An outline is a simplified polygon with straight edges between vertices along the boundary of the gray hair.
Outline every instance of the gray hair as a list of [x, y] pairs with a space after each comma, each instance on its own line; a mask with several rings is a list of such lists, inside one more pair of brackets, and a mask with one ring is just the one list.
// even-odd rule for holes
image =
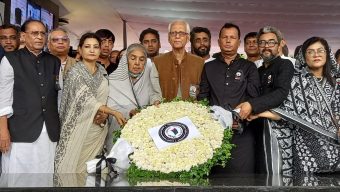
[[137, 49], [141, 49], [143, 52], [146, 59], [147, 57], [147, 52], [146, 48], [141, 44], [139, 43], [135, 43], [133, 44], [132, 44], [127, 48], [126, 53], [126, 57], [128, 57], [132, 51], [136, 50]]
[[270, 26], [266, 26], [262, 28], [261, 28], [258, 33], [257, 36], [257, 40], [259, 41], [260, 36], [263, 34], [270, 33], [274, 33], [276, 36], [279, 43], [281, 42], [283, 38], [283, 33], [282, 35], [281, 31], [274, 27]]
[[61, 31], [65, 33], [68, 38], [69, 34], [64, 28], [57, 27], [59, 28], [52, 29], [49, 33], [48, 36], [48, 41], [52, 40], [51, 39], [51, 36], [52, 32], [59, 31]]
[[168, 32], [172, 32], [170, 31], [173, 24], [177, 23], [181, 23], [185, 24], [186, 28], [186, 31], [189, 35], [190, 33], [190, 27], [189, 23], [183, 20], [175, 20], [171, 22], [170, 22], [168, 26]]

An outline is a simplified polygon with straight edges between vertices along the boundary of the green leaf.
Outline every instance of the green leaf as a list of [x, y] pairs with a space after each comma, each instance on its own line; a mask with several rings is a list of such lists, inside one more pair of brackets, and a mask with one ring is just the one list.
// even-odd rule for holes
[[[208, 160], [203, 164], [198, 165], [193, 167], [188, 171], [173, 172], [169, 173], [164, 173], [157, 171], [152, 171], [140, 169], [134, 162], [131, 162], [131, 165], [127, 172], [129, 182], [131, 185], [135, 185], [139, 182], [148, 181], [152, 182], [162, 180], [174, 181], [179, 181], [183, 183], [188, 183], [191, 185], [208, 185], [208, 179], [205, 178], [209, 175], [213, 166], [221, 165], [219, 166], [225, 167], [228, 161], [231, 157], [230, 151], [235, 145], [230, 143], [233, 133], [231, 129], [227, 128], [226, 130], [225, 128], [222, 144], [219, 148], [215, 149], [214, 153], [212, 158]], [[199, 101], [194, 101], [190, 98], [188, 102], [195, 102], [204, 106], [209, 106], [209, 101], [206, 99]], [[117, 130], [113, 132], [113, 140], [114, 144], [121, 135], [121, 130]], [[178, 101], [183, 101], [180, 97], [176, 97], [173, 101], [167, 101], [163, 100], [162, 103]]]
[[138, 168], [133, 162], [127, 172], [129, 180], [134, 181], [138, 181], [138, 178], [144, 178], [143, 180], [147, 180], [145, 178], [150, 178], [150, 179], [154, 178], [161, 179], [174, 179], [176, 178], [184, 181], [199, 180], [203, 179], [209, 175], [211, 170], [213, 166], [219, 165], [225, 167], [227, 163], [231, 156], [230, 150], [235, 146], [230, 142], [232, 135], [232, 131], [229, 129], [225, 129], [224, 134], [223, 141], [221, 147], [216, 149], [212, 158], [207, 161], [206, 163], [192, 167], [189, 171], [184, 171], [167, 173], [163, 173], [158, 171], [153, 171], [145, 170]]
[[112, 134], [113, 134], [113, 143], [114, 145], [117, 141], [119, 137], [120, 138], [121, 133], [121, 129], [117, 130], [114, 130]]

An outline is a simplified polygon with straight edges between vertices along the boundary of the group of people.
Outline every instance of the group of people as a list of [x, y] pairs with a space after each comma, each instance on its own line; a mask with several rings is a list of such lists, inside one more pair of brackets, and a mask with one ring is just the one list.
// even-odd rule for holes
[[[2, 173], [81, 173], [86, 172], [86, 162], [95, 158], [105, 148], [109, 151], [113, 145], [113, 130], [118, 129], [141, 108], [150, 105], [158, 105], [164, 100], [169, 101], [176, 98], [200, 100], [207, 99], [211, 106], [217, 105], [229, 110], [238, 109], [240, 119], [234, 122], [232, 142], [237, 146], [232, 149], [232, 157], [226, 167], [214, 167], [212, 173], [258, 173], [283, 174], [325, 172], [332, 172], [340, 169], [339, 125], [340, 121], [340, 85], [339, 66], [326, 40], [320, 37], [312, 37], [306, 40], [298, 51], [295, 59], [285, 56], [286, 43], [281, 32], [276, 27], [266, 26], [255, 32], [249, 32], [244, 39], [244, 49], [247, 55], [247, 59], [242, 58], [238, 51], [241, 41], [241, 33], [239, 27], [232, 23], [225, 23], [220, 30], [218, 40], [220, 52], [210, 55], [211, 33], [206, 27], [195, 27], [191, 30], [189, 24], [182, 20], [171, 21], [168, 28], [168, 41], [172, 48], [169, 53], [160, 54], [160, 38], [157, 30], [148, 28], [140, 34], [139, 43], [130, 44], [123, 52], [113, 51], [115, 35], [107, 29], [101, 29], [93, 33], [85, 33], [80, 39], [78, 49], [80, 57], [78, 61], [68, 55], [70, 42], [67, 31], [61, 28], [54, 29], [48, 33], [42, 21], [28, 19], [20, 28], [25, 47], [19, 50], [19, 31], [13, 26], [4, 26], [0, 28], [0, 43], [5, 51], [0, 67], [0, 149], [2, 153]], [[186, 51], [186, 44], [191, 41], [191, 53]], [[48, 52], [44, 51], [46, 41]]]

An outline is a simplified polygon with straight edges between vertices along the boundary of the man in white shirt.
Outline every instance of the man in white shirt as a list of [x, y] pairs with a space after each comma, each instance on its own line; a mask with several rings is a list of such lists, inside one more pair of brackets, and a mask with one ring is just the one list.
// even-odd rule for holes
[[54, 160], [56, 144], [59, 139], [60, 131], [60, 125], [57, 107], [57, 99], [56, 78], [58, 74], [60, 65], [60, 60], [56, 57], [43, 51], [46, 40], [46, 27], [40, 20], [27, 20], [22, 27], [23, 36], [25, 39], [25, 48], [15, 51], [6, 53], [0, 64], [0, 149], [3, 154], [2, 159], [2, 173], [54, 173]]
[[255, 63], [256, 67], [259, 68], [262, 64], [263, 61], [260, 55], [260, 53], [257, 40], [257, 32], [250, 32], [246, 34], [244, 38], [244, 50], [247, 56], [247, 60], [248, 60]]
[[16, 27], [17, 26], [4, 24], [0, 28], [0, 45], [4, 48], [5, 52], [8, 52], [17, 50], [19, 46], [19, 29]]

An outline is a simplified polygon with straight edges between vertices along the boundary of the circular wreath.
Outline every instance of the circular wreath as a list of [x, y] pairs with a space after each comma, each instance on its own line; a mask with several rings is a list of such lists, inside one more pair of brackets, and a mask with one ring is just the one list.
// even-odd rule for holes
[[[230, 150], [233, 145], [229, 143], [232, 132], [228, 129], [224, 129], [217, 121], [212, 118], [208, 108], [202, 104], [182, 101], [175, 101], [167, 103], [163, 103], [158, 106], [150, 106], [139, 113], [129, 120], [122, 130], [120, 137], [128, 141], [134, 148], [134, 152], [130, 157], [132, 163], [128, 171], [128, 177], [153, 177], [168, 178], [180, 177], [201, 178], [209, 174], [211, 168], [215, 165], [220, 165], [224, 166], [230, 157]], [[197, 128], [201, 136], [192, 139], [188, 139], [177, 143], [162, 150], [158, 150], [147, 129], [160, 125], [171, 122], [187, 115]]]

